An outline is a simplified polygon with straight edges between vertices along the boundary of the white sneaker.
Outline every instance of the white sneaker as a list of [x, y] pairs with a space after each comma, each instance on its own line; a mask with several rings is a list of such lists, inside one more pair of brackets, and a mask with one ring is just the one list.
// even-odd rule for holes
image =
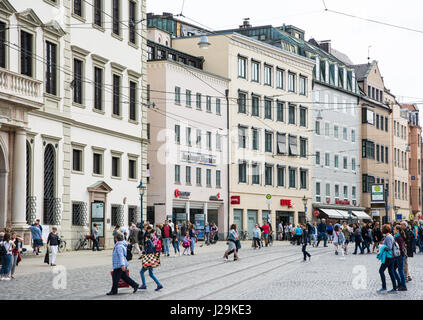
[[179, 250], [179, 256], [181, 256], [181, 252]]

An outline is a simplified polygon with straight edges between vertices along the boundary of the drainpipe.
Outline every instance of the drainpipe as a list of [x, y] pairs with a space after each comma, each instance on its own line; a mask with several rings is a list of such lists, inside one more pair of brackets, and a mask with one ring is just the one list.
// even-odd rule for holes
[[229, 89], [226, 89], [225, 92], [226, 101], [227, 105], [227, 197], [228, 201], [227, 205], [228, 209], [227, 216], [227, 231], [229, 235], [230, 213], [230, 163], [231, 159], [230, 152], [230, 135], [229, 116]]

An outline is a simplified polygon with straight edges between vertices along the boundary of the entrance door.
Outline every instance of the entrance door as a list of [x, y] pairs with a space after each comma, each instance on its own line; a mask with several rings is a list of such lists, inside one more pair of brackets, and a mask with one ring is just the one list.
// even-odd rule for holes
[[6, 216], [7, 216], [6, 212], [6, 207], [7, 201], [6, 196], [7, 184], [7, 180], [8, 174], [6, 169], [7, 169], [6, 165], [7, 165], [5, 154], [0, 143], [0, 227], [2, 228], [6, 227]]
[[238, 232], [244, 231], [242, 225], [243, 227], [242, 215], [243, 211], [240, 209], [234, 209], [233, 222], [233, 223], [237, 225], [237, 228]]
[[91, 203], [91, 228], [90, 233], [95, 224], [97, 224], [98, 228], [99, 245], [103, 247], [104, 247], [104, 235], [105, 225], [104, 216], [105, 218], [104, 209], [104, 202], [95, 202]]
[[253, 235], [253, 231], [257, 222], [258, 211], [256, 210], [248, 210], [247, 213], [247, 224], [248, 238], [251, 239], [252, 239]]

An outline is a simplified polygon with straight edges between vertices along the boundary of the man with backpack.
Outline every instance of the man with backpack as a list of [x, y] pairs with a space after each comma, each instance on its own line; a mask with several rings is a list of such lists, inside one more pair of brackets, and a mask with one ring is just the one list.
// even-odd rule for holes
[[319, 244], [322, 238], [323, 238], [324, 243], [324, 247], [327, 247], [327, 235], [326, 233], [327, 229], [326, 220], [324, 219], [322, 219], [317, 228], [318, 230], [318, 241], [316, 246], [317, 248]]
[[414, 253], [413, 252], [413, 247], [414, 237], [413, 233], [409, 227], [407, 221], [402, 221], [401, 224], [401, 228], [404, 232], [406, 238], [405, 240], [406, 246], [407, 256], [404, 262], [404, 271], [407, 282], [412, 280], [410, 271], [408, 263], [408, 259], [413, 257]]

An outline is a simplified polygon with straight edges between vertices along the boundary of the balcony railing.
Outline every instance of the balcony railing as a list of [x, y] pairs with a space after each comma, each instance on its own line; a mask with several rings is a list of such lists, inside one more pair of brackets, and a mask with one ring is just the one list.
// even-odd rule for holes
[[0, 95], [5, 94], [7, 95], [8, 99], [21, 104], [28, 105], [34, 107], [40, 107], [43, 102], [43, 82], [38, 80], [33, 79], [23, 75], [15, 73], [5, 69], [0, 68]]

